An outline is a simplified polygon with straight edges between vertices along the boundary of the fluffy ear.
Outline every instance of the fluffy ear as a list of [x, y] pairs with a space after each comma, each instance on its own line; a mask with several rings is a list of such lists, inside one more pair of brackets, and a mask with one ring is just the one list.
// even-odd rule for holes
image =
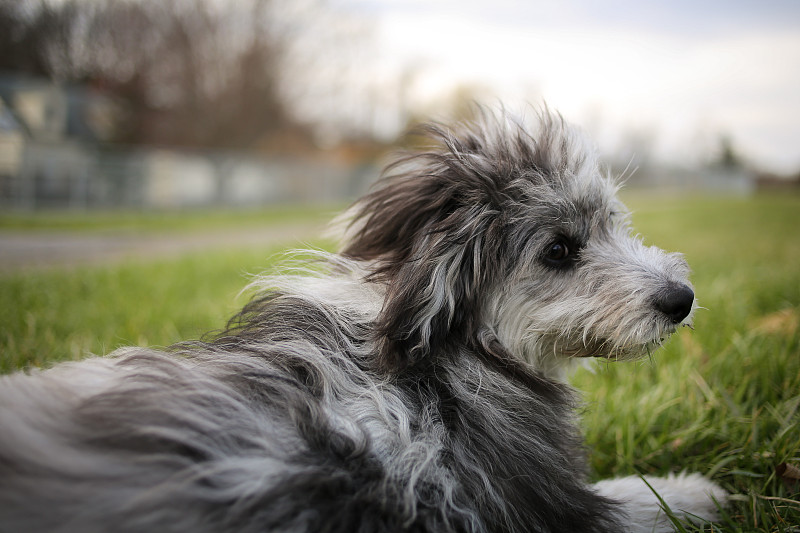
[[[466, 341], [479, 319], [480, 300], [503, 267], [502, 245], [507, 181], [514, 171], [504, 165], [513, 158], [502, 155], [486, 157], [486, 136], [479, 125], [455, 132], [435, 125], [429, 125], [421, 130], [433, 144], [430, 151], [410, 155], [389, 166], [375, 189], [356, 203], [349, 213], [350, 223], [342, 253], [354, 258], [371, 262], [371, 279], [387, 284], [386, 297], [376, 325], [381, 347], [379, 364], [386, 370], [397, 370], [417, 363], [448, 344]], [[519, 132], [519, 144], [524, 147], [523, 134]], [[489, 128], [498, 126], [487, 117]]]
[[478, 295], [483, 284], [478, 239], [465, 235], [455, 238], [451, 235], [437, 232], [426, 236], [420, 240], [413, 253], [396, 271], [388, 281], [385, 301], [376, 325], [381, 344], [380, 363], [385, 370], [397, 370], [413, 365], [451, 343], [463, 342], [477, 321], [479, 310]]
[[[356, 204], [353, 225], [343, 253], [351, 257], [372, 262], [372, 279], [386, 284], [386, 296], [375, 326], [381, 347], [379, 365], [386, 371], [396, 371], [419, 362], [448, 344], [465, 341], [479, 319], [481, 295], [485, 294], [492, 272], [497, 272], [500, 254], [493, 251], [502, 238], [496, 233], [497, 211], [489, 207], [485, 198], [464, 198], [464, 179], [458, 180], [458, 187], [443, 174], [415, 179], [407, 175], [388, 181]], [[468, 188], [472, 193], [481, 188]]]

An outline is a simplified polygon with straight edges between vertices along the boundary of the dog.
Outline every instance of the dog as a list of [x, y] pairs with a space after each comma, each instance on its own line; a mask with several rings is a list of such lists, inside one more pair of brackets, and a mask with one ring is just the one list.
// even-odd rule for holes
[[546, 108], [525, 120], [505, 111], [480, 110], [472, 120], [450, 128], [435, 122], [422, 128], [426, 141], [389, 165], [376, 185], [337, 220], [342, 241], [338, 254], [313, 252], [297, 270], [255, 279], [256, 295], [221, 333], [164, 350], [125, 347], [110, 355], [2, 377], [0, 392], [0, 532], [424, 532], [601, 532], [673, 530], [663, 502], [680, 517], [713, 519], [726, 498], [724, 490], [698, 474], [651, 478], [631, 477], [590, 484], [574, 409], [578, 399], [565, 381], [570, 369], [591, 357], [625, 361], [648, 354], [690, 319], [696, 305], [684, 258], [645, 245], [631, 233], [626, 209], [616, 196], [618, 184], [602, 169], [584, 135]]

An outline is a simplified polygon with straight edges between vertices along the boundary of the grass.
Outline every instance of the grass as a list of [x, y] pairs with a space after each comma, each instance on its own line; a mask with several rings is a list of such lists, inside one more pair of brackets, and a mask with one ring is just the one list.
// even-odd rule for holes
[[[31, 366], [42, 367], [55, 361], [81, 358], [89, 354], [106, 354], [118, 347], [132, 344], [161, 346], [198, 337], [209, 330], [221, 327], [245, 300], [236, 297], [248, 280], [248, 274], [259, 273], [268, 268], [282, 249], [266, 246], [260, 248], [220, 253], [194, 252], [175, 259], [131, 261], [121, 265], [76, 267], [32, 272], [0, 273], [0, 373]], [[113, 233], [188, 234], [209, 229], [218, 230], [271, 226], [329, 219], [339, 206], [282, 206], [264, 210], [199, 210], [179, 212], [135, 211], [88, 213], [51, 212], [32, 214], [16, 213], [0, 215], [0, 229], [27, 232]]]
[[701, 307], [695, 315], [694, 330], [684, 329], [648, 360], [630, 364], [601, 364], [593, 372], [584, 370], [575, 375], [574, 385], [586, 392], [587, 406], [584, 416], [587, 440], [593, 446], [592, 465], [598, 477], [635, 474], [658, 474], [685, 469], [710, 475], [733, 495], [734, 500], [721, 525], [723, 531], [795, 531], [800, 522], [800, 487], [787, 488], [775, 475], [775, 466], [783, 462], [800, 464], [800, 276], [800, 229], [797, 225], [800, 196], [715, 199], [696, 198], [661, 201], [634, 198], [634, 225], [652, 244], [684, 252], [694, 272], [692, 277]]
[[220, 229], [326, 219], [343, 206], [313, 205], [291, 205], [287, 206], [274, 206], [268, 209], [247, 208], [243, 209], [211, 209], [203, 208], [179, 211], [139, 210], [115, 210], [94, 212], [78, 212], [60, 211], [0, 213], [0, 230], [33, 231], [83, 231], [87, 232], [102, 231], [129, 231], [133, 232], [150, 231], [194, 231], [209, 228]]
[[120, 346], [133, 345], [168, 345], [181, 340], [197, 338], [207, 331], [221, 327], [246, 299], [236, 297], [248, 281], [248, 274], [257, 273], [268, 267], [280, 249], [262, 249], [219, 254], [195, 253], [176, 259], [147, 262], [132, 262], [112, 267], [87, 267], [3, 276], [0, 280], [0, 370], [4, 372], [28, 366], [45, 366], [54, 361], [80, 358], [88, 353], [105, 354]]
[[[800, 487], [786, 487], [775, 475], [775, 466], [785, 461], [800, 466], [800, 229], [797, 225], [800, 195], [746, 198], [674, 198], [628, 197], [628, 203], [634, 210], [634, 227], [650, 242], [668, 250], [684, 252], [694, 271], [692, 278], [702, 308], [696, 314], [694, 330], [684, 329], [648, 360], [624, 364], [600, 364], [575, 376], [574, 385], [585, 392], [586, 407], [583, 418], [595, 478], [634, 474], [660, 474], [685, 469], [710, 475], [733, 495], [733, 501], [714, 531], [795, 532], [800, 521]], [[234, 252], [191, 254], [180, 259], [0, 275], [0, 370], [6, 371], [80, 357], [89, 352], [102, 354], [124, 344], [167, 345], [220, 327], [247, 297], [236, 297], [249, 274], [269, 267], [277, 248]], [[126, 222], [136, 227], [156, 230], [169, 223], [191, 230], [213, 221], [214, 215], [189, 223], [151, 220]], [[0, 217], [0, 227], [50, 228], [42, 221], [16, 221]], [[270, 216], [250, 215], [239, 218], [220, 214], [233, 227], [241, 223], [270, 222]], [[71, 227], [89, 232], [102, 226], [99, 220], [83, 214]], [[56, 223], [69, 226], [69, 216]]]

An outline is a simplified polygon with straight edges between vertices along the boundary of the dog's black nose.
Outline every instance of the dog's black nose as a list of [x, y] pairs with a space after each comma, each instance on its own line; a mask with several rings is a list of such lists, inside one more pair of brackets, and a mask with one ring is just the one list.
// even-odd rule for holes
[[673, 323], [677, 324], [687, 317], [691, 311], [694, 298], [694, 292], [687, 285], [674, 283], [670, 283], [665, 289], [655, 297], [655, 307], [669, 318]]

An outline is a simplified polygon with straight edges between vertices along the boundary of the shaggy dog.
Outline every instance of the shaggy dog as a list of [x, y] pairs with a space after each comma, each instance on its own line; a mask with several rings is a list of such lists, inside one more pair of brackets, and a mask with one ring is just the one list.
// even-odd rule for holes
[[[671, 529], [657, 498], [640, 477], [587, 484], [584, 454], [573, 410], [577, 400], [563, 379], [567, 370], [582, 358], [630, 359], [650, 352], [689, 318], [695, 303], [683, 258], [642, 244], [629, 230], [625, 208], [615, 197], [617, 185], [600, 171], [592, 150], [561, 118], [544, 110], [530, 127], [504, 113], [482, 112], [474, 122], [451, 130], [438, 125], [427, 126], [428, 146], [391, 164], [376, 187], [348, 211], [340, 254], [318, 254], [303, 272], [258, 279], [259, 293], [222, 333], [207, 341], [182, 344], [167, 351], [129, 347], [111, 355], [2, 378], [0, 395], [0, 529], [4, 532], [378, 532], [401, 531], [472, 532], [506, 531], [569, 532], [663, 531]], [[697, 474], [647, 480], [673, 510], [712, 518], [725, 492]]]

